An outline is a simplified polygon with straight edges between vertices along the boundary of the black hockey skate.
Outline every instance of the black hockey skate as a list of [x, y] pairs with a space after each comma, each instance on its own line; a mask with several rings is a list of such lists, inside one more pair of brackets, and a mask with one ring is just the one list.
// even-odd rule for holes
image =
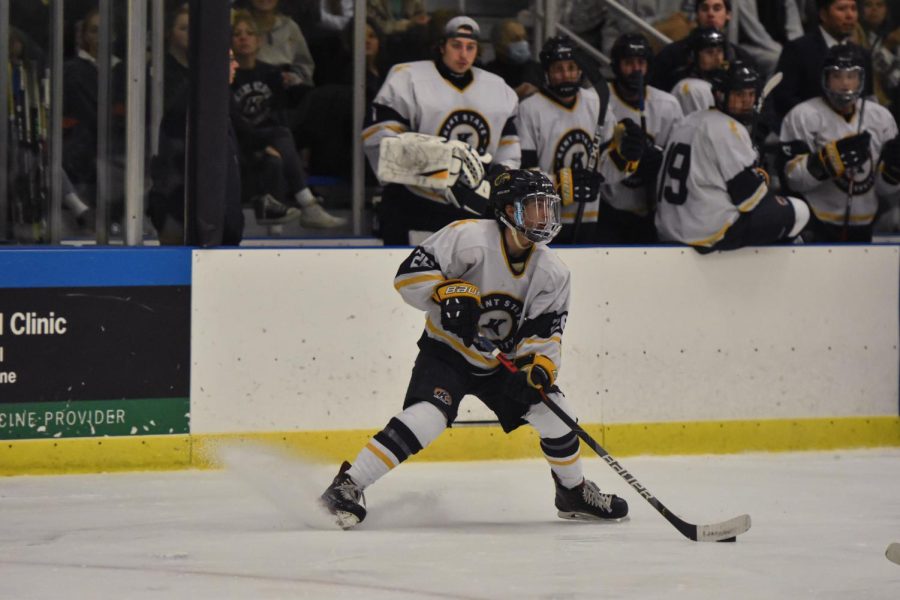
[[344, 461], [333, 481], [320, 498], [320, 502], [328, 512], [336, 517], [336, 522], [342, 529], [348, 529], [363, 521], [366, 515], [365, 500], [362, 489], [358, 486], [346, 472], [351, 466], [350, 462]]
[[624, 518], [628, 513], [628, 506], [626, 501], [613, 494], [603, 494], [594, 482], [584, 479], [582, 483], [570, 490], [561, 485], [556, 475], [551, 471], [556, 488], [555, 503], [560, 518], [572, 520], [616, 520]]

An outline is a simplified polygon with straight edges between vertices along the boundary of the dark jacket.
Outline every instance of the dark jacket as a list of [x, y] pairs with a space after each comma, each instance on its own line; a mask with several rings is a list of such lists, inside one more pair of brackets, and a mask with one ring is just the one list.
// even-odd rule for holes
[[[648, 78], [650, 85], [669, 93], [679, 81], [689, 76], [690, 69], [688, 39], [686, 38], [671, 43], [662, 48], [653, 60], [651, 71]], [[725, 59], [731, 61], [739, 59], [755, 66], [757, 65], [756, 61], [744, 50], [733, 44], [727, 44]]]
[[[795, 106], [804, 101], [822, 94], [822, 70], [825, 56], [828, 49], [820, 28], [816, 27], [811, 32], [784, 45], [776, 70], [783, 73], [783, 81], [772, 93], [775, 111], [779, 122]], [[867, 50], [863, 50], [866, 73], [865, 94], [870, 96], [873, 90], [870, 75], [872, 71], [871, 55]]]

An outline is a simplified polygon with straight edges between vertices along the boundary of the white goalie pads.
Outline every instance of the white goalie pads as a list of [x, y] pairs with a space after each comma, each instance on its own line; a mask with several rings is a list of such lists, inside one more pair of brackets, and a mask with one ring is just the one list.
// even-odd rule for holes
[[394, 137], [385, 138], [380, 142], [377, 176], [382, 183], [395, 183], [441, 191], [449, 189], [459, 181], [473, 189], [477, 189], [484, 176], [484, 164], [491, 160], [490, 155], [481, 156], [473, 149], [463, 142], [425, 134], [407, 132]]

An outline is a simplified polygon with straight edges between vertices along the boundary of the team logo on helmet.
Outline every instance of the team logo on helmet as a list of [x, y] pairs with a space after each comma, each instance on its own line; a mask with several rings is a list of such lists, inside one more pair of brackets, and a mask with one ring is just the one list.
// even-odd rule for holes
[[559, 141], [555, 149], [552, 170], [553, 172], [557, 172], [560, 168], [568, 167], [580, 169], [586, 168], [587, 160], [592, 147], [592, 143], [591, 136], [583, 130], [579, 129], [574, 129], [565, 133]]
[[507, 182], [511, 179], [511, 175], [507, 172], [504, 171], [497, 176], [494, 181], [494, 186], [499, 186]]
[[523, 302], [505, 294], [496, 293], [481, 297], [482, 312], [479, 322], [479, 328], [487, 333], [487, 337], [504, 352], [512, 352], [515, 348], [515, 334], [517, 330], [519, 321], [523, 312]]
[[457, 140], [467, 143], [481, 154], [485, 154], [490, 143], [490, 128], [486, 119], [477, 112], [470, 110], [458, 110], [451, 113], [441, 126], [437, 134], [449, 140]]

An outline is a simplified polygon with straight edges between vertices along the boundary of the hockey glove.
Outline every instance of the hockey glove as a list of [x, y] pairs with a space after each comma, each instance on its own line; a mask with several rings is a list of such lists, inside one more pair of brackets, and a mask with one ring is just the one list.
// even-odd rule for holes
[[663, 149], [650, 142], [647, 146], [642, 156], [635, 172], [628, 180], [632, 183], [639, 185], [644, 185], [655, 186], [657, 175], [662, 165], [663, 155]]
[[458, 140], [451, 140], [446, 143], [452, 148], [452, 156], [450, 172], [450, 178], [456, 177], [456, 184], [460, 184], [471, 189], [477, 188], [484, 178], [484, 167], [483, 158], [470, 145]]
[[475, 285], [460, 279], [451, 279], [442, 282], [435, 287], [431, 298], [440, 305], [441, 325], [444, 330], [461, 338], [466, 346], [471, 345], [478, 332], [478, 323], [481, 312], [479, 288]]
[[646, 147], [645, 136], [639, 125], [627, 118], [622, 120], [616, 125], [610, 149], [610, 155], [619, 170], [632, 173], [636, 170]]
[[557, 173], [557, 189], [563, 205], [568, 205], [574, 202], [587, 203], [596, 199], [603, 179], [600, 174], [583, 168], [561, 168]]
[[883, 145], [881, 154], [882, 168], [882, 172], [887, 182], [895, 185], [900, 182], [900, 135], [888, 141]]
[[518, 402], [529, 405], [540, 403], [542, 399], [540, 390], [549, 391], [554, 382], [557, 371], [555, 364], [547, 357], [539, 354], [534, 356], [532, 362], [521, 367], [517, 373], [513, 374], [509, 389], [511, 397]]
[[871, 137], [869, 131], [864, 133], [843, 138], [829, 142], [816, 153], [809, 156], [808, 163], [808, 169], [813, 176], [820, 180], [824, 180], [830, 177], [835, 178], [843, 176], [847, 168], [852, 168], [863, 164], [869, 157], [870, 141]]
[[491, 189], [489, 181], [482, 181], [474, 190], [465, 184], [460, 179], [452, 186], [444, 191], [444, 196], [448, 203], [456, 207], [480, 216], [486, 214], [487, 206]]

